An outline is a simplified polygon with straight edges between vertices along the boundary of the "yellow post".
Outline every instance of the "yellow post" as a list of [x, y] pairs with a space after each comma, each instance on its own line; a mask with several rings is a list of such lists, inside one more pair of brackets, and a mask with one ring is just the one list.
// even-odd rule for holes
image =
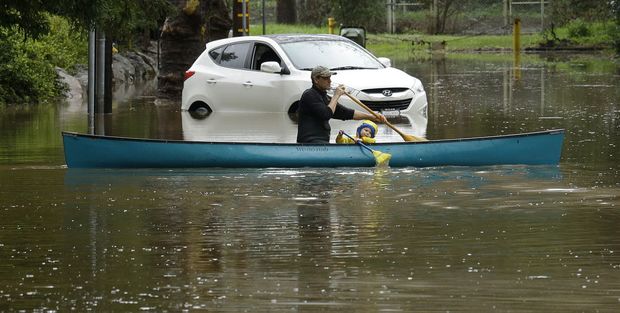
[[335, 26], [336, 23], [334, 18], [330, 17], [328, 19], [328, 33], [330, 34], [334, 34], [334, 30]]
[[516, 53], [520, 52], [520, 37], [521, 23], [519, 18], [514, 19], [513, 30], [513, 51]]

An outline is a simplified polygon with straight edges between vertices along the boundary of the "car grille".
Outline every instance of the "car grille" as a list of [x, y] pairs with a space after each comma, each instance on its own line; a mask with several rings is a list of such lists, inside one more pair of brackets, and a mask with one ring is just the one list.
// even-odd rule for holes
[[363, 103], [371, 109], [375, 111], [388, 110], [402, 110], [406, 109], [409, 105], [412, 99], [411, 98], [407, 99], [388, 101], [376, 101], [362, 100], [361, 102]]
[[381, 93], [385, 90], [389, 90], [393, 93], [403, 92], [408, 90], [410, 88], [376, 88], [374, 89], [367, 89], [361, 90], [365, 93], [370, 94], [383, 94]]

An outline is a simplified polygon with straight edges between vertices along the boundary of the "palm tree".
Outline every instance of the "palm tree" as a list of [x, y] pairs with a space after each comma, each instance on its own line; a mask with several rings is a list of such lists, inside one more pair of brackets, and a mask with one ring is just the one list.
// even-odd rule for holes
[[158, 92], [160, 97], [171, 98], [178, 98], [181, 94], [184, 73], [204, 49], [206, 42], [227, 37], [232, 25], [229, 15], [229, 11], [225, 0], [168, 0], [179, 9], [178, 15], [167, 17], [162, 28], [160, 42], [160, 69], [158, 79]]

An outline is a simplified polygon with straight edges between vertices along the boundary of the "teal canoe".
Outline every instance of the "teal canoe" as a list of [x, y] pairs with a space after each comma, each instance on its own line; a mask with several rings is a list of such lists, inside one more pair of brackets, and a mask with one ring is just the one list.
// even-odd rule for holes
[[[300, 167], [375, 167], [375, 157], [371, 152], [358, 145], [352, 144], [317, 144], [214, 142], [146, 139], [79, 134], [72, 132], [62, 132], [66, 164], [70, 168], [206, 168], [210, 167], [233, 168], [252, 168], [275, 167], [283, 168]], [[436, 140], [417, 142], [380, 143], [369, 145], [372, 149], [393, 155], [388, 164], [393, 167], [475, 166], [520, 164], [527, 165], [557, 165], [560, 160], [564, 135], [564, 129], [551, 130], [518, 134], [482, 137]]]

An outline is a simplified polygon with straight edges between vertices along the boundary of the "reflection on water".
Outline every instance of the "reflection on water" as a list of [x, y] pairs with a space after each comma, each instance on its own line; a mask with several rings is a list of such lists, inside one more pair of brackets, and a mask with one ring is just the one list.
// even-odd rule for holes
[[603, 310], [617, 306], [617, 297], [608, 293], [617, 289], [620, 279], [618, 249], [618, 189], [575, 188], [564, 176], [572, 174], [557, 167], [503, 167], [416, 169], [332, 169], [88, 170], [19, 170], [11, 172], [13, 183], [3, 191], [3, 218], [0, 234], [0, 258], [11, 261], [0, 266], [0, 294], [7, 308], [95, 309], [103, 311], [174, 310], [186, 307], [226, 311], [339, 311], [374, 312], [382, 310], [419, 311], [486, 310], [491, 307], [501, 311], [540, 309], [544, 311], [586, 310], [593, 305]]
[[[265, 142], [292, 143], [296, 142], [297, 130], [297, 121], [296, 116], [285, 113], [229, 113], [215, 112], [205, 116], [200, 116], [184, 111], [181, 116], [183, 135], [183, 140], [231, 142]], [[424, 136], [427, 124], [427, 119], [420, 115], [403, 113], [389, 116], [388, 120], [405, 133]], [[332, 143], [339, 130], [343, 130], [348, 133], [354, 134], [360, 122], [354, 121], [331, 120], [332, 134]], [[378, 142], [385, 142], [402, 141], [401, 137], [395, 131], [384, 125], [378, 125], [379, 129], [376, 137]]]
[[[86, 108], [74, 104], [1, 108], [0, 114], [0, 311], [119, 311], [174, 312], [199, 310], [221, 312], [367, 312], [492, 311], [547, 312], [618, 311], [620, 283], [620, 199], [618, 155], [620, 89], [616, 65], [596, 66], [596, 62], [576, 59], [568, 63], [548, 64], [529, 63], [525, 58], [519, 82], [508, 71], [513, 63], [502, 61], [449, 59], [396, 64], [423, 80], [430, 102], [428, 123], [405, 115], [393, 123], [405, 132], [435, 138], [467, 137], [553, 128], [568, 129], [560, 167], [525, 166], [414, 168], [211, 169], [173, 170], [66, 170], [59, 136], [61, 130], [87, 132]], [[201, 120], [178, 110], [178, 104], [142, 97], [114, 104], [114, 113], [103, 116], [102, 133], [118, 136], [219, 141], [295, 141], [296, 121], [287, 115], [211, 115]], [[358, 122], [333, 122], [333, 136], [338, 128], [353, 132]], [[398, 135], [383, 127], [379, 132], [380, 140], [402, 141]]]

